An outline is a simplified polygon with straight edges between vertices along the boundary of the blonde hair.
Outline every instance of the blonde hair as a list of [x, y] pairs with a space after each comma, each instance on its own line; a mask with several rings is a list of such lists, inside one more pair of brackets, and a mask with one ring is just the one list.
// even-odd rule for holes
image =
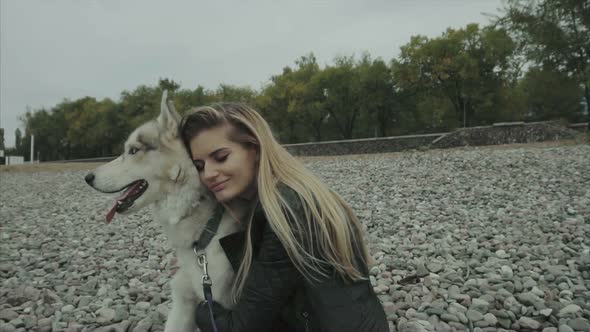
[[[327, 276], [324, 266], [332, 266], [337, 274], [345, 280], [352, 281], [366, 279], [365, 270], [369, 260], [368, 251], [363, 238], [361, 225], [349, 205], [336, 193], [331, 190], [318, 178], [276, 141], [268, 124], [255, 110], [243, 104], [235, 103], [219, 103], [213, 105], [195, 108], [182, 118], [179, 128], [181, 138], [190, 155], [190, 141], [203, 130], [230, 123], [233, 127], [228, 139], [246, 146], [255, 147], [259, 154], [257, 178], [257, 187], [258, 197], [270, 226], [280, 240], [297, 269], [309, 280], [317, 280], [318, 275]], [[245, 252], [237, 274], [232, 293], [235, 301], [241, 293], [251, 264], [253, 251], [250, 236], [246, 237]], [[295, 192], [300, 200], [305, 217], [286, 199], [279, 189], [277, 184], [284, 184]], [[248, 221], [247, 234], [249, 235], [252, 223]], [[289, 222], [286, 212], [297, 222]], [[312, 242], [309, 246], [303, 243], [303, 239]]]

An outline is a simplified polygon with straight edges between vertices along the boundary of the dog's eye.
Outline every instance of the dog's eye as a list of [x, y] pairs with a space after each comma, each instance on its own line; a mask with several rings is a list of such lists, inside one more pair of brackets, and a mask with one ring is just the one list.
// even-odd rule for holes
[[130, 148], [128, 153], [131, 155], [132, 155], [136, 154], [139, 150], [139, 149], [135, 147], [132, 147]]
[[217, 160], [218, 162], [222, 162], [226, 160], [228, 156], [227, 154], [225, 155], [217, 158]]

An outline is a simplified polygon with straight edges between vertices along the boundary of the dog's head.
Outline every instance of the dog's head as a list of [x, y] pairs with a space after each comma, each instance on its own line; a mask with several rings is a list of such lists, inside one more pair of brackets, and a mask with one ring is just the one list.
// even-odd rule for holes
[[[172, 103], [167, 100], [167, 91], [164, 91], [161, 103], [161, 111], [157, 119], [147, 122], [133, 131], [125, 143], [123, 154], [114, 160], [97, 168], [85, 176], [85, 180], [88, 184], [100, 192], [109, 193], [123, 192], [116, 200], [114, 205], [106, 215], [109, 223], [116, 213], [124, 214], [135, 212], [148, 205], [167, 199], [171, 193], [185, 187], [195, 194], [195, 199], [203, 189], [198, 180], [198, 175], [178, 135], [178, 126], [180, 118]], [[185, 194], [183, 198], [192, 199]]]

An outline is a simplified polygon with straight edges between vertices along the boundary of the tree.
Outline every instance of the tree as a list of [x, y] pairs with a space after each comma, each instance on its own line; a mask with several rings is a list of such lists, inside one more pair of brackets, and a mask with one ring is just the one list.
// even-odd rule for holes
[[[466, 28], [457, 30], [449, 28], [442, 36], [432, 39], [422, 36], [412, 37], [409, 43], [401, 48], [400, 58], [392, 61], [392, 69], [398, 92], [410, 94], [421, 100], [432, 98], [437, 99], [443, 96], [448, 99], [456, 117], [445, 117], [452, 121], [451, 127], [461, 124], [467, 126], [485, 124], [492, 120], [496, 111], [493, 103], [502, 88], [513, 76], [514, 69], [511, 57], [515, 48], [515, 44], [504, 30], [487, 27], [480, 29], [477, 24], [469, 24]], [[441, 110], [443, 114], [447, 111]]]
[[213, 97], [218, 101], [236, 102], [240, 102], [248, 104], [252, 103], [258, 93], [254, 90], [249, 87], [240, 87], [232, 85], [226, 84], [220, 84]]
[[525, 100], [525, 106], [527, 110], [526, 121], [542, 121], [562, 118], [571, 121], [579, 121], [583, 119], [581, 101], [583, 97], [583, 92], [576, 80], [568, 76], [564, 73], [548, 69], [534, 67], [529, 69], [524, 78], [520, 81], [519, 86], [523, 93]]
[[[530, 62], [539, 67], [552, 69], [562, 73], [571, 78], [584, 89], [585, 104], [590, 108], [590, 2], [579, 0], [508, 0], [504, 9], [504, 16], [497, 19], [495, 23], [506, 27], [518, 42], [519, 48]], [[590, 109], [587, 115], [590, 130]]]
[[0, 150], [4, 150], [5, 149], [4, 136], [4, 129], [2, 128], [0, 128]]
[[334, 122], [342, 139], [352, 139], [354, 130], [361, 110], [359, 97], [360, 89], [360, 77], [358, 72], [355, 68], [355, 62], [353, 57], [336, 57], [334, 66], [328, 66], [322, 71], [320, 79], [321, 83], [324, 87], [324, 92], [326, 99], [324, 104], [330, 116], [330, 120]]
[[365, 53], [357, 64], [356, 69], [358, 72], [360, 87], [358, 96], [361, 102], [361, 117], [365, 119], [358, 124], [366, 128], [362, 136], [387, 136], [391, 133], [394, 122], [398, 120], [394, 109], [397, 97], [394, 92], [393, 76], [390, 70], [383, 60], [379, 59], [372, 60], [369, 54]]
[[284, 67], [281, 75], [275, 75], [271, 77], [270, 82], [263, 90], [260, 97], [256, 99], [256, 104], [264, 117], [274, 130], [280, 143], [297, 143], [299, 139], [297, 132], [297, 125], [301, 123], [301, 116], [299, 112], [288, 111], [293, 102], [292, 76], [293, 70], [289, 67]]
[[134, 128], [151, 119], [158, 115], [160, 106], [162, 91], [160, 87], [152, 87], [144, 85], [140, 85], [134, 91], [123, 91], [121, 94], [120, 105], [120, 109], [123, 114], [121, 116], [126, 126], [125, 130], [129, 132]]
[[186, 89], [179, 90], [172, 96], [176, 108], [181, 114], [193, 107], [195, 107], [209, 104], [217, 100], [212, 92], [206, 90], [201, 86], [197, 86], [194, 90]]
[[323, 129], [327, 113], [325, 106], [324, 88], [319, 77], [321, 70], [314, 55], [312, 53], [298, 58], [295, 62], [297, 67], [293, 70], [287, 72], [286, 77], [286, 86], [289, 90], [290, 100], [287, 107], [287, 111], [291, 119], [301, 120], [304, 125], [301, 129], [301, 138], [314, 141], [321, 141], [323, 137]]

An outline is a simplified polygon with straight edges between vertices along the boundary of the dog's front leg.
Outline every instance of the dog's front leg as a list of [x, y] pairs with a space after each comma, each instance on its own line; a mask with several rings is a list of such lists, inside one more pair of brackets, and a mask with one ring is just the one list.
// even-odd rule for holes
[[190, 276], [187, 276], [181, 268], [176, 274], [171, 284], [172, 296], [172, 308], [167, 318], [165, 326], [165, 332], [192, 332], [196, 331], [195, 316], [197, 305], [199, 301], [191, 285]]

